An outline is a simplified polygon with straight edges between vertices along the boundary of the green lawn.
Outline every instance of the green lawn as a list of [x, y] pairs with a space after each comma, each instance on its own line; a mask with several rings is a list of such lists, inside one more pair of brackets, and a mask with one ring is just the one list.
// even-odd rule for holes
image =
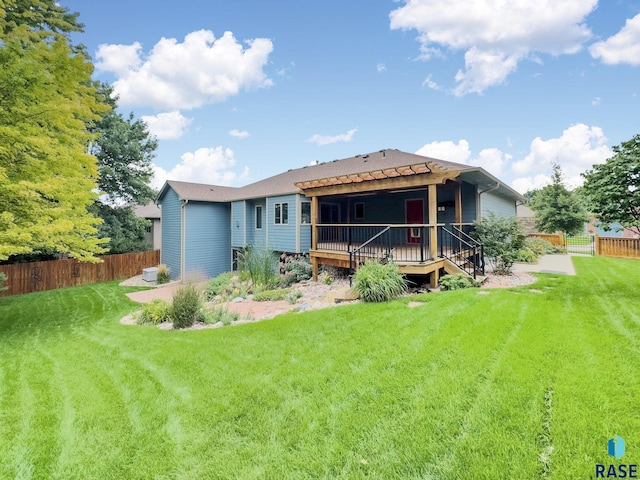
[[[255, 324], [200, 331], [168, 332], [153, 327], [123, 326], [117, 320], [136, 306], [123, 295], [127, 290], [110, 283], [0, 299], [0, 478], [92, 479], [321, 478], [486, 479], [591, 478], [599, 463], [640, 463], [640, 262], [599, 258], [574, 258], [579, 276], [541, 275], [533, 293], [529, 287], [494, 291], [481, 296], [476, 289], [423, 295], [424, 306], [408, 309], [409, 298], [382, 305], [361, 304], [302, 314], [291, 314]], [[627, 454], [615, 462], [606, 453], [606, 440], [617, 433], [626, 440]]]

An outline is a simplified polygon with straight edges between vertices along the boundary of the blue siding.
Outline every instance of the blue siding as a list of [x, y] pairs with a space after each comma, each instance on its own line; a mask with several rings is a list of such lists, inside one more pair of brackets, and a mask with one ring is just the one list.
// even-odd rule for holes
[[181, 207], [182, 203], [173, 189], [169, 188], [158, 201], [162, 207], [161, 212], [161, 226], [162, 236], [161, 263], [165, 264], [169, 267], [172, 279], [176, 279], [180, 277], [181, 273]]
[[247, 212], [245, 212], [245, 201], [236, 201], [231, 203], [231, 245], [234, 247], [244, 247], [247, 242], [245, 239], [245, 234], [247, 226], [252, 224], [245, 221], [247, 217]]
[[[266, 247], [266, 233], [268, 229], [267, 223], [266, 200], [264, 199], [253, 200], [247, 201], [247, 244], [259, 247]], [[262, 229], [256, 229], [256, 206], [262, 206]]]
[[497, 216], [516, 216], [516, 209], [515, 200], [507, 198], [493, 192], [482, 193], [480, 197], [482, 218], [490, 212], [494, 212]]
[[466, 182], [462, 182], [462, 189], [461, 193], [462, 197], [462, 223], [468, 223], [475, 222], [477, 214], [477, 195], [476, 186], [472, 184]]
[[[299, 213], [297, 210], [296, 193], [291, 195], [272, 197], [267, 198], [266, 215], [267, 225], [263, 225], [263, 228], [268, 227], [268, 231], [267, 246], [272, 250], [277, 251], [296, 252], [296, 231]], [[288, 203], [288, 224], [284, 225], [280, 224], [275, 224], [275, 203]]]
[[189, 202], [186, 207], [185, 229], [186, 235], [185, 263], [186, 279], [202, 277], [208, 278], [216, 276], [231, 269], [231, 236], [229, 227], [231, 219], [231, 207], [229, 203], [215, 203]]

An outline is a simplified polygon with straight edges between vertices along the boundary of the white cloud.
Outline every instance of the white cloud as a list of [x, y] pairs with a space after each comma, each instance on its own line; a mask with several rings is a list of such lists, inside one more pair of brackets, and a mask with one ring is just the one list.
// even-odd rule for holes
[[469, 148], [469, 144], [466, 140], [462, 139], [456, 144], [451, 141], [436, 141], [423, 145], [415, 154], [426, 156], [432, 158], [453, 162], [467, 164], [471, 156], [471, 152]]
[[502, 175], [505, 165], [509, 163], [512, 158], [510, 154], [503, 152], [496, 148], [488, 148], [480, 151], [480, 152], [476, 158], [470, 162], [473, 165], [481, 167], [490, 173], [498, 177]]
[[140, 44], [126, 45], [100, 45], [96, 55], [99, 69], [114, 73], [118, 78], [113, 85], [115, 93], [120, 96], [120, 104], [152, 107], [164, 109], [189, 109], [212, 103], [221, 102], [245, 89], [270, 86], [272, 82], [263, 70], [274, 47], [270, 39], [260, 38], [246, 42], [246, 49], [229, 31], [217, 39], [210, 30], [200, 30], [187, 35], [181, 44], [175, 39], [162, 38], [146, 56], [142, 55]]
[[533, 176], [518, 178], [513, 181], [511, 185], [515, 190], [523, 194], [528, 191], [536, 189], [541, 188], [551, 183], [551, 178], [550, 174], [538, 174]]
[[154, 176], [152, 182], [153, 188], [160, 188], [167, 179], [217, 185], [230, 185], [241, 181], [247, 178], [249, 170], [246, 166], [240, 175], [233, 168], [236, 162], [233, 151], [219, 146], [212, 148], [201, 148], [193, 152], [184, 153], [179, 164], [169, 171], [154, 165]]
[[438, 91], [442, 90], [442, 87], [432, 80], [432, 76], [430, 73], [425, 80], [424, 80], [422, 85], [434, 90]]
[[594, 97], [593, 101], [592, 99], [592, 104], [593, 106], [597, 106], [601, 104], [601, 98], [599, 97]]
[[248, 137], [249, 136], [250, 136], [249, 132], [245, 131], [240, 131], [236, 129], [234, 129], [229, 132], [229, 135], [235, 137], [239, 139], [243, 139]]
[[339, 142], [350, 142], [357, 131], [357, 127], [348, 131], [347, 133], [334, 136], [323, 136], [319, 134], [315, 134], [306, 141], [308, 142], [315, 143], [320, 146], [322, 146]]
[[607, 40], [594, 43], [589, 49], [593, 58], [599, 59], [606, 64], [617, 64], [624, 63], [635, 66], [640, 66], [640, 13], [631, 19], [627, 19], [624, 27], [616, 34], [608, 38]]
[[152, 134], [161, 140], [174, 140], [180, 138], [185, 133], [188, 126], [192, 123], [193, 119], [184, 117], [179, 111], [173, 111], [171, 112], [163, 113], [153, 116], [142, 116], [141, 119], [146, 123], [151, 134]]
[[584, 124], [576, 124], [564, 130], [561, 137], [545, 140], [538, 137], [531, 142], [529, 154], [523, 159], [512, 164], [513, 172], [524, 177], [516, 179], [513, 183], [515, 189], [515, 184], [539, 183], [540, 179], [537, 175], [541, 170], [551, 173], [553, 163], [558, 163], [562, 169], [566, 184], [572, 188], [582, 184], [580, 174], [590, 168], [595, 164], [603, 162], [612, 155], [612, 151], [607, 145], [607, 140], [601, 128], [594, 126], [590, 127]]
[[504, 167], [511, 159], [511, 155], [505, 153], [495, 148], [489, 148], [481, 150], [477, 157], [472, 159], [472, 153], [468, 141], [464, 139], [460, 139], [457, 144], [451, 141], [436, 141], [426, 144], [417, 151], [416, 154], [447, 161], [481, 167], [494, 175], [499, 176], [502, 172]]
[[458, 72], [455, 79], [458, 84], [453, 93], [459, 96], [474, 92], [481, 93], [489, 87], [504, 82], [508, 76], [516, 70], [519, 62], [529, 58], [539, 62], [536, 52], [555, 55], [576, 53], [592, 34], [584, 23], [586, 17], [597, 5], [597, 0], [548, 0], [511, 2], [502, 0], [459, 0], [455, 2], [448, 0], [404, 0], [405, 4], [389, 13], [391, 29], [418, 30], [421, 58], [426, 60], [435, 56], [444, 56], [443, 50], [465, 50], [465, 69]]
[[385, 64], [381, 63], [380, 62], [377, 66], [377, 71], [379, 72], [383, 72], [387, 70], [387, 68]]
[[95, 65], [97, 70], [111, 72], [118, 76], [125, 76], [133, 69], [139, 68], [142, 63], [140, 56], [142, 46], [138, 41], [131, 45], [111, 44], [99, 44], [96, 56], [98, 60]]

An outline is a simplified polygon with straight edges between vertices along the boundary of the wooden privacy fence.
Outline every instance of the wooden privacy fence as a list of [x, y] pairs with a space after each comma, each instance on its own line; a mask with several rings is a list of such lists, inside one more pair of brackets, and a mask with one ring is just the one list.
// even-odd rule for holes
[[555, 234], [533, 233], [528, 234], [529, 237], [540, 238], [548, 241], [554, 245], [564, 247], [564, 237], [562, 233]]
[[[603, 237], [598, 235], [594, 235], [593, 239], [595, 255], [628, 258], [640, 258], [640, 238]], [[571, 252], [575, 253], [567, 243], [562, 233], [554, 234], [530, 233], [529, 237], [541, 238], [547, 240], [553, 244], [566, 248]]]
[[102, 263], [82, 263], [72, 259], [47, 261], [7, 265], [0, 265], [0, 272], [5, 273], [8, 278], [5, 284], [10, 288], [0, 295], [8, 296], [55, 289], [96, 283], [105, 281], [128, 278], [142, 273], [143, 268], [157, 266], [160, 261], [160, 250], [101, 256]]
[[596, 236], [596, 254], [598, 255], [615, 257], [634, 258], [640, 258], [640, 239], [636, 238], [624, 238], [602, 237]]

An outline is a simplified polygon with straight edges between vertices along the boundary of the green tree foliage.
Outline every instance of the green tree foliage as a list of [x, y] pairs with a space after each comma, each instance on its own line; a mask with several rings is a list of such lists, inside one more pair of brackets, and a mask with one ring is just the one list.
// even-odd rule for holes
[[480, 221], [475, 223], [475, 230], [470, 235], [484, 245], [484, 252], [494, 273], [502, 275], [511, 273], [513, 263], [517, 260], [520, 249], [523, 247], [526, 236], [521, 225], [516, 217], [498, 216], [491, 212]]
[[156, 195], [149, 183], [154, 172], [151, 163], [158, 146], [158, 141], [149, 134], [146, 124], [140, 120], [135, 120], [132, 113], [126, 118], [117, 111], [117, 99], [112, 96], [113, 92], [112, 87], [106, 84], [99, 84], [98, 89], [99, 99], [110, 107], [90, 129], [99, 136], [90, 144], [90, 152], [98, 159], [99, 175], [98, 184], [101, 194], [92, 211], [104, 221], [99, 228], [100, 237], [109, 239], [108, 247], [110, 253], [122, 253], [147, 250], [153, 247], [144, 240], [145, 228], [150, 225], [149, 221], [137, 217], [131, 206], [147, 204]]
[[582, 232], [585, 224], [588, 220], [588, 215], [580, 198], [575, 191], [570, 191], [565, 187], [562, 177], [562, 170], [556, 163], [553, 167], [552, 183], [530, 194], [530, 204], [535, 213], [535, 226], [540, 232], [553, 233], [560, 231], [565, 232], [572, 236]]
[[113, 88], [107, 84], [99, 84], [98, 89], [99, 99], [110, 107], [90, 129], [99, 135], [91, 144], [90, 151], [98, 160], [99, 174], [98, 184], [102, 195], [103, 203], [120, 203], [144, 205], [154, 198], [155, 192], [150, 186], [150, 182], [153, 175], [152, 160], [158, 147], [157, 139], [151, 136], [145, 123], [139, 119], [135, 120], [132, 112], [127, 118], [117, 112], [117, 98], [113, 97]]
[[92, 138], [86, 127], [105, 108], [97, 101], [95, 88], [91, 82], [92, 65], [82, 49], [71, 44], [67, 35], [82, 28], [76, 21], [77, 14], [70, 14], [52, 0], [3, 0], [0, 7], [0, 261], [14, 254], [26, 254], [42, 250], [54, 250], [84, 261], [97, 261], [95, 255], [104, 252], [95, 227], [100, 222], [86, 209], [95, 201], [98, 171], [95, 158], [87, 153], [86, 146]]
[[624, 227], [640, 227], [640, 135], [635, 135], [632, 139], [613, 147], [615, 154], [603, 164], [594, 165], [592, 169], [584, 173], [585, 182], [582, 189], [583, 194], [587, 199], [588, 205], [592, 213], [596, 215], [605, 230], [611, 229], [610, 224], [619, 222]]

